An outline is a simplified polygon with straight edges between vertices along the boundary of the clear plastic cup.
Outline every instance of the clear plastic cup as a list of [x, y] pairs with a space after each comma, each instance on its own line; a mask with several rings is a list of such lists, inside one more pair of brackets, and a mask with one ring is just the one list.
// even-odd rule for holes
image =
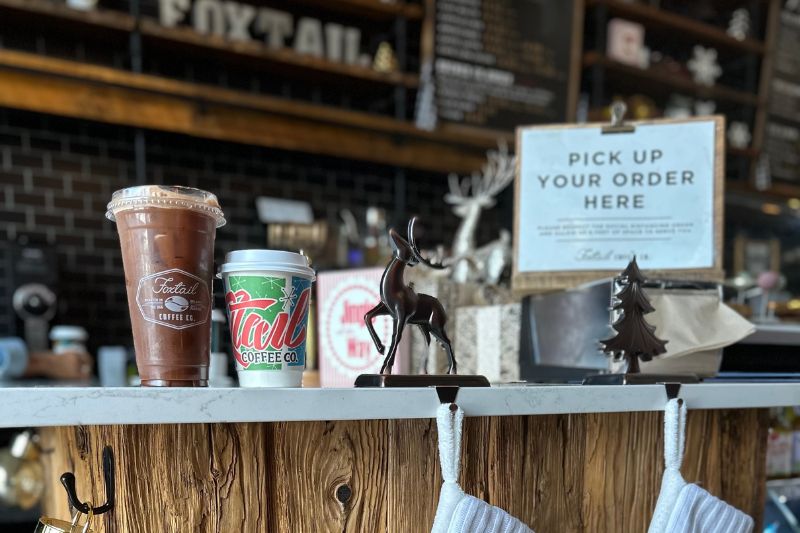
[[114, 193], [108, 206], [107, 217], [116, 222], [120, 239], [137, 364], [143, 386], [207, 386], [210, 346], [214, 244], [216, 229], [226, 223], [214, 194], [192, 188], [148, 185], [120, 190]]

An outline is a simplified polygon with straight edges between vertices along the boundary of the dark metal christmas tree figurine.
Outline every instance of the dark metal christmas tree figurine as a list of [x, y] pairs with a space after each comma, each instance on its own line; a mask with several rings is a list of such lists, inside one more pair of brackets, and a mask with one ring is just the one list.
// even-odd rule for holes
[[616, 361], [625, 359], [627, 363], [626, 373], [620, 374], [602, 374], [586, 378], [584, 384], [632, 384], [636, 383], [647, 384], [666, 382], [693, 383], [698, 381], [697, 376], [692, 374], [643, 374], [640, 369], [639, 360], [650, 361], [656, 356], [666, 353], [666, 345], [668, 341], [656, 337], [656, 328], [647, 322], [645, 315], [655, 311], [643, 288], [646, 279], [640, 270], [634, 257], [623, 272], [616, 279], [616, 285], [623, 287], [615, 294], [612, 310], [619, 314], [611, 326], [616, 333], [613, 337], [600, 341], [604, 352]]
[[640, 373], [639, 360], [649, 361], [655, 356], [666, 353], [666, 341], [659, 339], [655, 334], [655, 327], [646, 322], [645, 315], [655, 311], [647, 297], [642, 286], [646, 280], [640, 270], [634, 257], [619, 278], [623, 288], [616, 295], [616, 302], [613, 306], [613, 310], [621, 313], [611, 327], [618, 333], [612, 338], [600, 341], [603, 346], [605, 353], [617, 360], [624, 357], [627, 361], [627, 374]]
[[[393, 229], [388, 230], [393, 251], [392, 257], [382, 277], [380, 289], [381, 301], [364, 316], [365, 324], [379, 353], [386, 355], [379, 374], [363, 374], [356, 379], [355, 387], [464, 386], [489, 386], [488, 380], [482, 376], [459, 376], [456, 372], [456, 359], [445, 330], [447, 315], [438, 299], [429, 295], [417, 293], [404, 279], [405, 268], [421, 264], [434, 268], [444, 268], [439, 264], [433, 264], [422, 255], [415, 241], [414, 234], [415, 216], [408, 224], [408, 241]], [[392, 375], [397, 348], [407, 325], [418, 325], [429, 344], [432, 337], [440, 343], [447, 353], [450, 362], [448, 373], [441, 375]], [[372, 324], [374, 317], [389, 315], [394, 323], [391, 341], [387, 351]]]

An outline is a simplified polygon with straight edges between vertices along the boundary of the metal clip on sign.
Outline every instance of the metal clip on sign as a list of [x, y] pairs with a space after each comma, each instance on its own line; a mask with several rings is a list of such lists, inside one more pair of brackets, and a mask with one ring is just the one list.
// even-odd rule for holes
[[635, 131], [635, 127], [631, 125], [626, 125], [624, 122], [624, 117], [627, 110], [627, 107], [625, 103], [621, 101], [615, 101], [611, 107], [611, 124], [602, 128], [602, 134], [631, 133]]

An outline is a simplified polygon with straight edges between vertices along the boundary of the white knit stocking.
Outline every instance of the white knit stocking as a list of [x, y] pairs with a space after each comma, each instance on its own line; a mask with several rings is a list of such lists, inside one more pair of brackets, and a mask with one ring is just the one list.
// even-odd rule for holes
[[686, 404], [681, 400], [672, 399], [667, 402], [664, 413], [664, 453], [665, 467], [661, 489], [648, 533], [664, 533], [671, 514], [681, 490], [687, 484], [680, 473], [685, 447]]
[[432, 533], [446, 533], [456, 507], [464, 494], [458, 483], [458, 479], [460, 471], [460, 458], [462, 427], [464, 414], [462, 409], [454, 404], [441, 404], [437, 411], [438, 444], [441, 469], [444, 482], [441, 488], [439, 502], [432, 529]]
[[533, 533], [527, 526], [503, 510], [470, 495], [466, 495], [458, 485], [462, 428], [464, 412], [454, 404], [440, 406], [437, 412], [440, 463], [444, 482], [441, 489], [439, 503], [431, 533]]

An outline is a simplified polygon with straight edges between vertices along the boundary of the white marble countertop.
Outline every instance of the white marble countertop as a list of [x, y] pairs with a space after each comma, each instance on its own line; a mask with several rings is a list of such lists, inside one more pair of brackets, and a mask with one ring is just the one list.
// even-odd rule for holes
[[[156, 388], [46, 387], [9, 387], [0, 389], [0, 427], [28, 427], [85, 425], [237, 422], [422, 418], [434, 417], [439, 400], [434, 388], [380, 389], [318, 389]], [[461, 388], [456, 400], [468, 416], [494, 416], [662, 410], [667, 397], [664, 385], [594, 386], [564, 385], [512, 385], [487, 388]], [[691, 409], [748, 408], [800, 405], [800, 383], [712, 383], [681, 386], [680, 395]]]

